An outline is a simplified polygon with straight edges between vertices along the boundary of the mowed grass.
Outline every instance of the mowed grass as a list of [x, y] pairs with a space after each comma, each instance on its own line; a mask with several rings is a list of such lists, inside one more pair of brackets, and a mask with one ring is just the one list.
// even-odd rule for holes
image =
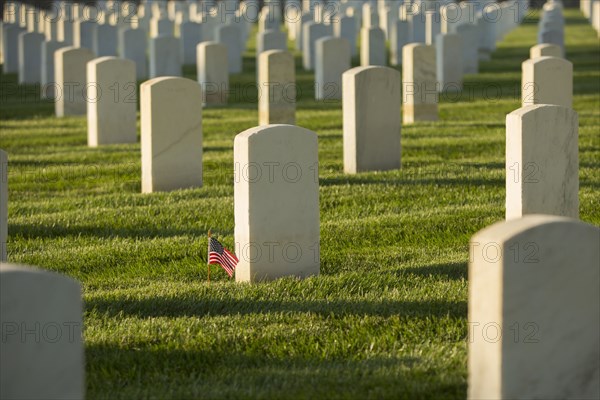
[[[86, 118], [53, 118], [53, 104], [38, 100], [35, 87], [16, 88], [16, 75], [2, 75], [1, 118], [1, 147], [9, 152], [9, 261], [30, 264], [72, 276], [83, 283], [87, 395], [89, 399], [248, 398], [461, 399], [467, 395], [467, 268], [469, 239], [477, 231], [504, 218], [505, 115], [519, 107], [521, 64], [536, 41], [537, 13], [533, 15], [500, 43], [490, 62], [481, 62], [481, 74], [466, 77], [466, 90], [456, 99], [442, 98], [439, 122], [402, 127], [402, 170], [381, 173], [343, 174], [341, 102], [315, 103], [312, 75], [303, 71], [297, 54], [297, 79], [302, 93], [297, 112], [298, 124], [319, 134], [321, 233], [321, 275], [304, 280], [286, 279], [254, 285], [233, 283], [216, 265], [207, 283], [206, 234], [211, 228], [226, 246], [233, 247], [233, 139], [237, 133], [257, 125], [257, 106], [251, 85], [255, 76], [253, 42], [245, 56], [246, 73], [232, 77], [233, 93], [230, 106], [203, 110], [205, 185], [200, 189], [140, 195], [140, 145], [121, 145], [92, 149], [86, 146]], [[578, 11], [567, 10], [567, 56], [574, 64], [575, 110], [579, 113], [580, 209], [582, 221], [600, 225], [600, 55], [597, 36]], [[186, 68], [187, 76], [195, 80], [194, 68]]]

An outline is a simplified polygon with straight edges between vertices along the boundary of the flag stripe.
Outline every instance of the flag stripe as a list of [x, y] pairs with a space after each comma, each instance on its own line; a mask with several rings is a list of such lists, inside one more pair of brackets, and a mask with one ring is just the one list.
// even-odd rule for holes
[[226, 272], [231, 278], [236, 266], [239, 261], [237, 257], [232, 253], [225, 249], [219, 241], [211, 237], [209, 239], [209, 245], [208, 264], [216, 263], [220, 265]]

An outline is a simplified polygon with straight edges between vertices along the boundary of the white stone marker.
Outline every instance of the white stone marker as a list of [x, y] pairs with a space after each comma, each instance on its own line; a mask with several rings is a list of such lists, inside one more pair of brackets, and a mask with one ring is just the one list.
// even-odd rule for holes
[[356, 56], [358, 53], [357, 38], [358, 34], [357, 33], [356, 18], [352, 16], [345, 16], [339, 17], [339, 16], [334, 19], [333, 28], [335, 37], [345, 38], [350, 44], [351, 56]]
[[202, 42], [203, 38], [202, 31], [202, 25], [198, 23], [189, 21], [181, 24], [180, 27], [180, 37], [182, 49], [183, 65], [195, 65], [197, 58], [197, 45]]
[[141, 139], [142, 161], [142, 193], [148, 193], [198, 187], [202, 187], [202, 95], [200, 85], [189, 79], [174, 77], [161, 77], [144, 82], [141, 86]]
[[71, 278], [55, 273], [22, 265], [0, 264], [0, 323], [2, 327], [3, 336], [0, 346], [0, 398], [5, 399], [83, 399], [85, 395], [84, 375], [85, 377], [84, 350], [82, 340], [82, 304], [81, 285]]
[[72, 17], [64, 16], [58, 19], [57, 24], [57, 39], [59, 42], [63, 42], [65, 46], [74, 46], [74, 29], [75, 23]]
[[557, 57], [562, 57], [562, 51], [561, 47], [557, 45], [544, 43], [545, 44], [538, 44], [530, 48], [530, 60], [538, 57], [546, 56]]
[[259, 16], [258, 26], [259, 32], [263, 32], [269, 30], [275, 30], [280, 31], [280, 22], [277, 18], [275, 13], [271, 13], [266, 7], [263, 7]]
[[112, 57], [102, 57], [90, 61], [87, 65], [87, 98], [88, 146], [93, 147], [108, 144], [131, 143], [137, 142], [137, 88], [134, 61]]
[[55, 77], [55, 112], [57, 117], [85, 115], [87, 106], [85, 84], [86, 86], [86, 64], [94, 58], [93, 54], [88, 48], [66, 47], [58, 50], [54, 53]]
[[418, 6], [420, 7], [413, 6], [411, 11], [407, 15], [407, 19], [409, 23], [409, 29], [411, 36], [411, 42], [425, 43], [426, 39], [426, 25], [425, 6]]
[[139, 80], [145, 80], [148, 76], [148, 65], [146, 52], [147, 48], [147, 34], [145, 30], [141, 29], [126, 28], [119, 30], [119, 53], [121, 57], [131, 60], [136, 64], [136, 78]]
[[4, 262], [7, 261], [7, 249], [8, 227], [8, 155], [4, 150], [0, 149], [0, 262]]
[[312, 22], [304, 24], [302, 37], [303, 41], [302, 56], [303, 54], [303, 69], [310, 71], [314, 70], [315, 56], [315, 44], [317, 40], [323, 37], [332, 36], [333, 34], [333, 30], [331, 25], [326, 25]]
[[469, 376], [468, 399], [596, 399], [600, 397], [600, 344], [600, 308], [599, 270], [600, 261], [600, 228], [573, 219], [544, 215], [531, 215], [522, 218], [497, 223], [477, 233], [470, 241], [469, 286], [469, 345], [468, 366]]
[[20, 84], [35, 84], [41, 82], [41, 46], [45, 39], [45, 37], [42, 33], [30, 32], [23, 32], [19, 34], [18, 50], [19, 66], [18, 80]]
[[236, 253], [240, 261], [235, 269], [236, 280], [253, 282], [274, 279], [285, 276], [306, 277], [319, 274], [320, 267], [319, 248], [319, 199], [317, 134], [312, 131], [293, 125], [269, 125], [249, 129], [237, 135], [234, 142], [235, 181], [234, 186], [235, 230]]
[[301, 51], [303, 47], [303, 41], [302, 34], [303, 36], [304, 25], [308, 23], [313, 22], [313, 18], [311, 14], [309, 13], [303, 13], [300, 20], [296, 23], [295, 28], [296, 26], [296, 36], [295, 45], [297, 50]]
[[440, 14], [436, 11], [425, 11], [425, 43], [428, 45], [434, 45], [435, 47], [436, 36], [441, 33], [441, 29]]
[[402, 21], [398, 20], [393, 22], [391, 26], [390, 39], [390, 64], [394, 66], [402, 65], [402, 61], [403, 47], [409, 43], [409, 26], [407, 21]]
[[227, 104], [228, 98], [229, 80], [227, 47], [217, 42], [203, 42], [197, 45], [197, 78], [202, 88], [203, 100], [203, 104], [223, 105]]
[[351, 68], [351, 53], [349, 41], [344, 38], [327, 37], [316, 40], [315, 86], [315, 96], [316, 100], [331, 100], [342, 99], [342, 74]]
[[527, 214], [539, 213], [579, 218], [579, 203], [578, 198], [579, 186], [578, 135], [578, 115], [572, 109], [554, 105], [543, 104], [523, 107], [507, 115], [506, 120], [506, 219], [517, 218]]
[[262, 52], [270, 50], [287, 50], [287, 45], [285, 33], [278, 31], [273, 30], [257, 33], [256, 53], [257, 59]]
[[41, 98], [46, 99], [54, 99], [56, 90], [55, 75], [54, 53], [61, 48], [65, 46], [64, 43], [55, 41], [44, 41], [41, 45]]
[[436, 55], [434, 47], [419, 43], [414, 43], [404, 46], [403, 51], [403, 123], [413, 123], [419, 121], [436, 121], [438, 118], [438, 94], [436, 72]]
[[472, 24], [467, 23], [461, 25], [456, 28], [456, 33], [461, 36], [463, 45], [462, 47], [463, 71], [466, 74], [474, 74], [478, 73], [479, 67], [479, 60], [478, 47], [480, 39], [481, 39], [479, 30], [477, 26]]
[[570, 108], [572, 107], [573, 81], [573, 64], [568, 60], [561, 58], [545, 56], [527, 60], [522, 63], [522, 106], [534, 104], [552, 104], [559, 105]]
[[161, 36], [174, 36], [174, 22], [165, 17], [153, 17], [150, 21], [150, 34], [151, 38], [155, 38]]
[[295, 66], [294, 59], [291, 53], [283, 50], [270, 50], [260, 54], [259, 59], [259, 125], [280, 124], [286, 124], [295, 125], [296, 99], [295, 72]]
[[98, 26], [95, 22], [78, 20], [74, 23], [73, 28], [73, 47], [85, 48], [93, 50], [94, 46], [94, 40], [95, 32]]
[[150, 39], [149, 66], [149, 73], [151, 78], [163, 76], [182, 76], [182, 64], [181, 57], [180, 40], [172, 36], [158, 36]]
[[118, 28], [115, 26], [107, 24], [100, 24], [93, 32], [93, 50], [96, 56], [96, 57], [113, 56], [117, 56], [118, 38]]
[[462, 37], [458, 34], [438, 34], [435, 42], [438, 89], [439, 92], [452, 92], [461, 91], [463, 87], [463, 68], [462, 49]]
[[371, 28], [379, 26], [379, 16], [378, 11], [374, 4], [369, 3], [365, 3], [362, 7], [362, 28]]
[[235, 25], [222, 25], [216, 29], [216, 41], [226, 46], [228, 54], [228, 65], [230, 73], [238, 73], [242, 72], [242, 58], [243, 46], [241, 41], [242, 35], [239, 27]]
[[343, 74], [343, 131], [344, 153], [344, 172], [353, 174], [365, 171], [381, 171], [401, 168], [401, 159], [400, 134], [401, 130], [400, 111], [401, 104], [400, 79], [400, 73], [392, 68], [377, 66], [353, 68]]
[[3, 57], [3, 73], [18, 73], [19, 69], [19, 54], [18, 50], [19, 36], [22, 32], [26, 32], [26, 30], [16, 25], [11, 24], [7, 24], [2, 27], [3, 31], [2, 38], [3, 50], [4, 48]]
[[361, 48], [360, 50], [361, 66], [387, 66], [386, 57], [385, 34], [381, 28], [363, 28], [361, 31]]

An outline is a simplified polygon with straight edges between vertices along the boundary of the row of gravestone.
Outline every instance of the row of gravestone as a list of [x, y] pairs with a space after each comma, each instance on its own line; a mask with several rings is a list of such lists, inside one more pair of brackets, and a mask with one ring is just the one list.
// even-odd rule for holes
[[[506, 218], [538, 213], [578, 217], [578, 115], [572, 111], [572, 63], [559, 57], [541, 56], [523, 62], [524, 89], [531, 83], [534, 88], [523, 93], [523, 108], [507, 116], [506, 181]], [[202, 186], [202, 104], [205, 100], [201, 85], [191, 80], [173, 77], [162, 77], [146, 82], [141, 86], [142, 189], [144, 193]], [[344, 170], [348, 173], [399, 168], [401, 164], [401, 124], [399, 111], [403, 102], [405, 121], [418, 116], [437, 117], [436, 103], [420, 103], [421, 96], [412, 96], [413, 102], [401, 101], [401, 84], [398, 71], [387, 67], [359, 67], [343, 72], [343, 128]], [[119, 98], [98, 95], [101, 88], [116, 85], [125, 89], [128, 82], [135, 82], [132, 61], [107, 57], [92, 60], [85, 50], [66, 48], [57, 53], [69, 68], [60, 68], [61, 74], [72, 83], [87, 78], [87, 86], [95, 87], [88, 95], [95, 100], [86, 102], [88, 119], [88, 144], [92, 146], [114, 143], [132, 143], [137, 139], [135, 85], [132, 101], [126, 101], [131, 92], [122, 90]], [[259, 109], [259, 123], [263, 126], [295, 123], [295, 104], [285, 100], [286, 94], [282, 85], [261, 98]], [[276, 76], [280, 82], [294, 82], [293, 60], [290, 53], [275, 50], [261, 54], [261, 80], [268, 82]], [[429, 50], [430, 46], [415, 44], [406, 47], [408, 58], [426, 64], [418, 55], [421, 50]], [[57, 116], [68, 115], [74, 105], [56, 100]], [[298, 175], [308, 177], [308, 167], [316, 168], [311, 158]], [[419, 76], [412, 76], [414, 86], [428, 82]], [[405, 68], [404, 93], [408, 92], [406, 74], [415, 68]], [[75, 73], [74, 57], [81, 65]], [[6, 234], [6, 215], [2, 231]], [[298, 146], [300, 158], [303, 153], [302, 146]], [[540, 47], [535, 46], [531, 52], [539, 51]], [[276, 161], [281, 165], [287, 165], [286, 161]], [[239, 165], [248, 166], [241, 159]]]
[[[404, 9], [404, 15], [388, 16], [383, 27], [390, 32], [391, 65], [399, 65], [402, 61], [401, 48], [408, 43], [426, 41], [432, 45], [437, 33], [459, 32], [464, 43], [458, 51], [463, 53], [462, 72], [477, 72], [478, 50], [485, 52], [490, 50], [506, 28], [500, 28], [503, 24], [483, 24], [488, 20], [485, 9], [479, 10], [474, 20], [452, 19], [451, 5], [444, 5], [439, 12], [409, 12]], [[138, 76], [143, 80], [146, 76], [146, 43], [144, 43], [145, 31], [114, 26], [109, 23], [98, 25], [92, 21], [75, 20], [74, 30], [77, 34], [73, 42], [76, 47], [85, 47], [93, 50], [98, 57], [120, 55], [134, 60], [138, 65]], [[201, 35], [199, 26], [181, 26], [179, 30], [182, 39], [177, 40], [173, 35], [173, 22], [164, 16], [165, 24], [160, 24], [162, 16], [160, 12], [154, 18], [159, 18], [151, 36], [165, 36], [170, 38], [150, 42], [150, 77], [164, 75], [172, 69], [180, 70], [181, 64], [194, 63], [196, 44], [203, 40], [211, 40], [207, 34]], [[304, 60], [304, 67], [309, 70], [314, 69], [315, 43], [320, 37], [334, 35], [349, 39], [353, 53], [356, 48], [356, 23], [353, 16], [346, 16], [336, 19], [328, 24], [312, 21], [319, 19], [313, 10], [294, 20], [287, 15], [288, 32], [300, 42]], [[384, 30], [375, 24], [379, 19], [378, 11], [365, 2], [362, 30], [361, 65], [387, 65]], [[225, 32], [219, 35], [220, 26], [210, 25], [216, 39], [228, 46], [230, 72], [241, 72], [241, 52], [247, 38], [247, 20], [236, 23], [230, 20]], [[257, 47], [257, 54], [264, 50], [281, 49], [286, 47], [284, 34], [278, 31], [278, 20], [270, 18], [270, 8], [266, 6], [261, 14]], [[13, 29], [8, 35], [8, 60], [6, 73], [18, 68], [18, 56], [13, 48], [19, 24], [13, 23]], [[421, 14], [426, 15], [429, 22], [416, 24], [426, 30], [424, 34], [415, 32], [413, 25], [422, 18]], [[51, 48], [57, 46], [55, 37], [46, 35], [46, 39], [52, 43]], [[178, 56], [173, 49], [179, 46], [183, 52]], [[484, 26], [491, 27], [487, 35], [481, 30]], [[161, 60], [170, 65], [160, 68]], [[354, 12], [354, 6], [345, 10]], [[51, 57], [51, 52], [47, 52], [47, 59]], [[63, 45], [71, 43], [64, 40]], [[455, 44], [452, 50], [457, 51]], [[267, 24], [271, 20], [276, 23]], [[460, 15], [468, 14], [463, 11]], [[32, 38], [28, 40], [41, 40]]]
[[[135, 62], [137, 75], [141, 79], [169, 75], [181, 75], [182, 64], [197, 64], [197, 44], [203, 42], [200, 38], [190, 39], [184, 37], [164, 36], [148, 39], [144, 30], [130, 28], [117, 31], [116, 27], [99, 25], [93, 29], [89, 30], [91, 39], [78, 44], [74, 47], [88, 48], [98, 57], [119, 55]], [[53, 56], [55, 51], [68, 45], [64, 42], [49, 40], [41, 33], [27, 31], [15, 24], [4, 24], [2, 28], [2, 37], [4, 60], [3, 73], [19, 72], [19, 83], [48, 85], [53, 82]], [[216, 42], [226, 45], [228, 53], [228, 65], [227, 70], [231, 73], [238, 73], [242, 71], [242, 54], [245, 42], [234, 25], [216, 26]], [[112, 31], [107, 36], [106, 31]]]
[[[597, 398], [600, 394], [600, 268], [600, 229], [573, 219], [543, 215], [530, 215], [496, 224], [477, 233], [470, 241], [469, 262], [468, 367], [469, 378], [468, 399], [557, 398]], [[81, 286], [72, 279], [50, 272], [23, 266], [0, 263], [0, 324], [3, 328], [0, 346], [0, 398], [11, 399], [84, 398], [84, 360]], [[272, 155], [295, 144], [305, 145], [312, 140], [316, 156], [316, 134], [291, 126], [257, 128], [236, 137], [236, 148], [246, 160], [257, 160], [250, 147], [261, 146]], [[269, 236], [266, 230], [280, 227], [269, 212], [244, 213], [243, 218], [239, 218], [236, 204], [236, 239], [249, 240], [251, 234], [259, 234], [262, 240]], [[265, 201], [270, 205], [278, 205], [267, 193], [235, 187], [253, 202]], [[288, 185], [293, 190], [287, 197], [295, 207], [315, 201], [299, 189]], [[292, 257], [302, 262], [296, 242], [290, 255], [288, 247], [280, 258], [288, 261]], [[235, 272], [245, 277], [254, 270], [240, 266]], [[267, 272], [276, 277], [281, 273], [280, 268], [274, 267]], [[247, 229], [248, 224], [258, 223], [260, 230]], [[295, 273], [315, 273], [309, 267]], [[276, 144], [272, 135], [283, 136]], [[268, 189], [272, 185], [263, 183], [262, 188]], [[309, 229], [305, 220], [301, 229]], [[256, 251], [245, 257], [257, 257]]]
[[600, 0], [580, 0], [580, 8], [585, 17], [588, 19], [596, 31], [600, 39]]
[[[480, 253], [476, 251], [470, 267], [470, 319], [473, 329], [469, 358], [469, 397], [544, 397], [547, 393], [594, 397], [597, 393], [597, 311], [590, 303], [597, 304], [598, 258], [597, 248], [598, 230], [574, 221], [549, 217], [527, 217], [495, 226], [474, 237], [470, 247], [486, 249]], [[298, 180], [298, 171], [317, 171], [305, 156], [312, 153], [316, 161], [316, 136], [297, 127], [269, 126], [248, 131], [236, 137], [234, 153], [241, 179], [236, 189], [236, 242], [245, 244], [241, 248], [240, 278], [261, 277], [261, 272], [275, 278], [281, 270], [260, 268], [261, 254], [267, 249], [250, 242], [250, 237], [274, 243], [269, 235], [274, 230], [277, 240], [283, 233], [280, 227], [300, 221], [273, 218], [283, 192], [295, 197], [294, 209], [308, 210], [318, 196], [318, 190], [306, 190], [309, 183]], [[566, 107], [539, 105], [518, 110], [507, 118], [507, 171], [516, 165], [521, 167], [513, 193], [523, 194], [518, 205], [522, 214], [539, 211], [548, 197], [562, 202], [558, 212], [567, 215], [574, 210], [573, 190], [575, 179], [566, 175], [577, 172], [576, 139], [576, 115]], [[10, 313], [5, 325], [13, 337], [21, 337], [26, 328], [41, 322], [39, 331], [45, 338], [61, 319], [55, 317], [53, 326], [35, 316], [28, 320], [30, 313], [21, 311], [14, 319]], [[314, 260], [318, 260], [318, 241], [284, 243], [279, 266], [293, 260], [296, 267], [303, 265], [302, 249]], [[500, 338], [502, 332], [514, 329], [515, 323], [530, 327], [544, 335], [546, 346], [535, 346], [535, 342], [513, 342]], [[539, 273], [556, 271], [549, 283], [546, 279], [542, 290], [534, 290], [535, 300], [528, 308], [514, 300], [538, 281]], [[524, 280], [522, 264], [525, 259], [495, 256], [519, 249], [526, 250], [533, 248], [535, 268], [529, 268]], [[571, 260], [578, 266], [579, 280], [565, 280], [560, 267]], [[282, 176], [277, 180], [259, 179], [271, 167], [281, 165]], [[9, 390], [19, 390], [19, 377], [14, 375], [2, 381]], [[170, 92], [164, 85], [176, 78], [161, 78], [156, 83], [156, 94]], [[7, 360], [17, 359], [13, 366], [24, 359], [19, 346], [13, 346]], [[160, 94], [156, 105], [150, 99], [147, 107], [167, 107], [170, 99]], [[565, 346], [565, 337], [575, 337], [586, 353], [580, 354], [579, 346]], [[310, 221], [318, 223], [318, 218], [302, 218], [301, 227], [310, 232]], [[529, 164], [541, 169], [539, 178], [524, 169]], [[309, 263], [305, 270], [295, 270], [293, 274], [301, 276], [314, 273]], [[30, 271], [3, 269], [16, 276], [31, 275]], [[3, 299], [3, 305], [19, 297], [13, 292], [3, 290], [9, 300]], [[554, 301], [558, 308], [547, 312], [548, 301], [556, 297], [558, 292], [560, 298]], [[164, 129], [167, 123], [150, 120], [151, 128]], [[507, 218], [519, 215], [509, 215], [509, 180], [507, 176]], [[532, 371], [540, 371], [538, 381], [531, 382]], [[579, 296], [570, 303], [561, 299], [571, 297], [575, 291]], [[303, 150], [296, 158], [290, 152], [290, 148]], [[568, 238], [577, 237], [578, 247], [574, 248]], [[548, 140], [552, 145], [540, 149], [539, 143]], [[19, 287], [7, 274], [4, 281]], [[77, 317], [70, 316], [67, 322], [76, 325]], [[81, 355], [80, 344], [70, 354]], [[575, 302], [577, 312], [574, 316], [569, 305]], [[547, 58], [535, 60], [540, 65], [549, 62]], [[354, 81], [365, 71], [354, 71]], [[581, 378], [590, 376], [583, 385], [579, 384]], [[272, 225], [263, 226], [265, 220], [272, 220]], [[553, 358], [548, 358], [549, 349], [553, 349]], [[80, 375], [75, 374], [74, 387]], [[67, 291], [73, 299], [74, 290]], [[266, 169], [259, 173], [257, 166]], [[563, 255], [556, 261], [556, 253]], [[152, 99], [152, 94], [141, 97]], [[562, 290], [555, 289], [558, 282]], [[482, 331], [474, 330], [481, 325]]]
[[[457, 34], [445, 33], [437, 35], [436, 46], [438, 91], [452, 90], [456, 91], [462, 89], [462, 74], [477, 71], [478, 56], [476, 39], [481, 32], [467, 20], [461, 23], [442, 24], [442, 30], [459, 32]], [[54, 41], [42, 41], [42, 34], [20, 33], [20, 27], [7, 25], [7, 44], [14, 43], [14, 36], [18, 33], [19, 77], [20, 83], [42, 83], [42, 97], [54, 98], [56, 87], [62, 90], [52, 79], [54, 71], [54, 52], [62, 45]], [[341, 75], [336, 68], [330, 68], [325, 54], [317, 43], [331, 33], [333, 26], [307, 21], [304, 25], [303, 57], [305, 69], [316, 69], [316, 100], [340, 99], [341, 95]], [[240, 35], [235, 24], [216, 27], [217, 37], [222, 43], [226, 43], [227, 63], [217, 60], [222, 66], [213, 69], [217, 79], [209, 80], [201, 74], [208, 70], [198, 62], [198, 76], [201, 83], [210, 82], [211, 89], [204, 93], [215, 92], [209, 98], [220, 104], [225, 103], [228, 90], [228, 79], [221, 71], [239, 72], [241, 68], [241, 50]], [[185, 42], [171, 36], [161, 36], [150, 40], [150, 76], [180, 76], [182, 60], [177, 53], [178, 43]], [[361, 53], [362, 65], [385, 65], [385, 42], [381, 29], [371, 27], [379, 18], [376, 10], [369, 11], [371, 6], [367, 2], [364, 7], [365, 13]], [[144, 31], [137, 29], [120, 30], [119, 39], [122, 56], [136, 61], [136, 73], [138, 80], [146, 77], [146, 44]], [[257, 55], [266, 50], [286, 48], [285, 34], [276, 30], [265, 30], [257, 35]], [[406, 21], [395, 21], [398, 29], [392, 48], [399, 48], [413, 32]], [[345, 45], [333, 40], [327, 48], [342, 56], [340, 64], [349, 64], [349, 58], [345, 53]], [[108, 25], [96, 27], [95, 23], [86, 22], [94, 32], [101, 28], [116, 32], [116, 27]], [[392, 64], [402, 62], [401, 51], [392, 52]], [[346, 21], [342, 18], [333, 27], [341, 36], [344, 32], [342, 24]], [[268, 21], [269, 8], [265, 7], [267, 12], [261, 13], [261, 21]], [[440, 10], [443, 15], [449, 16], [448, 6]], [[96, 50], [96, 55], [111, 54], [111, 51], [104, 52]], [[430, 65], [422, 68], [427, 75], [431, 69]], [[11, 71], [11, 63], [7, 63], [4, 71]], [[351, 43], [356, 41], [356, 34], [350, 36]], [[475, 22], [487, 20], [479, 15]], [[211, 47], [217, 55], [223, 51]], [[102, 39], [101, 43], [110, 43], [110, 40]], [[463, 57], [454, 57], [458, 53], [463, 53]], [[90, 42], [92, 48], [99, 47]], [[427, 23], [428, 30], [432, 25]], [[410, 12], [406, 17], [412, 17]], [[203, 58], [198, 54], [197, 59]]]
[[564, 55], [564, 25], [563, 6], [561, 0], [548, 0], [544, 5], [541, 13], [541, 17], [539, 21], [538, 38], [538, 43], [543, 44], [541, 43], [553, 44], [561, 48], [561, 54]]

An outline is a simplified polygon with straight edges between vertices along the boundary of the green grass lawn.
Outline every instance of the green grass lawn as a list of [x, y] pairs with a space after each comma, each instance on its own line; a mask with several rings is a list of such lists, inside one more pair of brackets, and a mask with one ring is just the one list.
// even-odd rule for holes
[[[180, 398], [352, 398], [461, 399], [467, 395], [467, 267], [469, 238], [477, 231], [504, 218], [504, 187], [505, 115], [520, 107], [521, 64], [536, 41], [537, 13], [522, 25], [504, 38], [489, 62], [481, 62], [481, 74], [466, 77], [466, 89], [457, 101], [442, 98], [439, 122], [405, 126], [402, 130], [402, 170], [345, 176], [342, 158], [342, 103], [315, 103], [312, 74], [304, 72], [297, 52], [297, 80], [303, 94], [298, 103], [297, 124], [319, 133], [321, 231], [321, 276], [303, 280], [285, 279], [263, 284], [236, 284], [216, 265], [207, 284], [207, 230], [212, 229], [227, 247], [233, 247], [233, 140], [236, 134], [257, 125], [257, 106], [250, 92], [234, 94], [230, 106], [203, 110], [205, 185], [202, 189], [140, 195], [140, 144], [87, 148], [85, 118], [53, 118], [53, 103], [39, 101], [34, 87], [16, 89], [16, 75], [2, 75], [0, 103], [0, 147], [9, 152], [9, 261], [34, 265], [69, 275], [83, 282], [87, 395], [89, 399]], [[600, 226], [600, 55], [598, 37], [578, 11], [567, 10], [567, 56], [574, 64], [574, 107], [580, 116], [580, 219]], [[245, 57], [246, 73], [232, 77], [231, 87], [247, 87], [255, 79], [253, 43]], [[195, 69], [186, 67], [186, 75], [195, 80]]]

